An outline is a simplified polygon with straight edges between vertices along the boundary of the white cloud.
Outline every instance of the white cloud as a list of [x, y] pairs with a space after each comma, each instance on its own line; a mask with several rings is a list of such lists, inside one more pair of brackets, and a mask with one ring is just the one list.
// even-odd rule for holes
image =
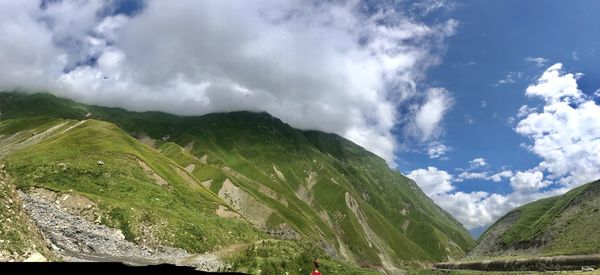
[[[417, 169], [410, 172], [407, 176], [415, 181], [432, 200], [455, 217], [468, 229], [472, 229], [484, 226], [488, 226], [510, 210], [514, 208], [529, 202], [546, 197], [562, 194], [568, 190], [567, 188], [561, 188], [545, 191], [539, 191], [538, 188], [526, 188], [516, 189], [512, 192], [505, 195], [480, 191], [469, 192], [455, 191], [456, 189], [452, 182], [460, 182], [465, 179], [485, 179], [504, 178], [513, 176], [512, 171], [505, 170], [488, 177], [487, 172], [462, 172], [457, 178], [443, 170], [440, 170], [435, 167], [429, 167], [426, 169]], [[536, 171], [528, 171], [526, 172], [518, 172], [514, 182], [519, 181], [525, 185], [535, 186], [535, 180], [540, 179]]]
[[454, 8], [455, 8], [455, 4], [453, 1], [441, 0], [422, 0], [424, 1], [420, 1], [413, 4], [414, 8], [415, 8], [420, 11], [421, 15], [425, 16], [437, 10], [443, 9], [444, 10], [450, 10]]
[[39, 3], [32, 1], [0, 1], [0, 47], [0, 89], [18, 87], [25, 84], [32, 89], [43, 89], [51, 84], [55, 75], [63, 68], [66, 62], [66, 56], [64, 52], [53, 44], [53, 37], [44, 24], [40, 24], [42, 14], [37, 14]]
[[470, 166], [472, 169], [475, 168], [489, 166], [484, 158], [476, 158], [470, 161], [469, 162]]
[[546, 101], [550, 102], [551, 101], [575, 99], [581, 98], [582, 94], [577, 87], [576, 77], [573, 73], [561, 74], [562, 64], [560, 63], [556, 63], [544, 71], [544, 72], [535, 85], [528, 86], [525, 94], [528, 96], [534, 96], [541, 97]]
[[[543, 159], [537, 166], [525, 171], [504, 170], [490, 175], [489, 171], [457, 169], [462, 172], [456, 177], [442, 170], [432, 167], [415, 170], [422, 174], [428, 172], [432, 175], [422, 180], [424, 186], [444, 186], [441, 190], [426, 192], [436, 203], [454, 216], [469, 229], [489, 226], [508, 211], [526, 203], [543, 198], [563, 194], [572, 188], [600, 178], [600, 106], [585, 96], [578, 88], [577, 79], [581, 74], [562, 73], [562, 64], [558, 63], [549, 67], [536, 82], [527, 88], [526, 94], [543, 99], [543, 108], [530, 107], [526, 105], [520, 108], [517, 115], [511, 118], [515, 121], [520, 118], [516, 127], [516, 132], [529, 138], [534, 144], [524, 146]], [[491, 180], [498, 183], [507, 178], [513, 191], [506, 194], [500, 194], [477, 191], [468, 193], [456, 190], [453, 184], [469, 179]], [[472, 160], [471, 167], [478, 167], [485, 162]], [[435, 175], [445, 175], [440, 177]]]
[[488, 173], [486, 172], [472, 172], [464, 171], [459, 174], [457, 179], [454, 181], [461, 182], [465, 180], [476, 179], [488, 180]]
[[563, 188], [540, 192], [513, 192], [505, 195], [478, 191], [466, 193], [466, 192], [445, 193], [431, 197], [435, 202], [455, 217], [468, 229], [472, 229], [482, 227], [487, 227], [509, 211], [526, 203], [547, 197], [558, 195], [565, 193], [569, 189]]
[[407, 129], [410, 135], [416, 137], [423, 142], [435, 139], [440, 135], [442, 130], [441, 123], [446, 112], [450, 109], [453, 104], [453, 100], [448, 91], [442, 88], [432, 88], [427, 91], [427, 95], [424, 103], [417, 110], [413, 123]]
[[537, 170], [546, 172], [549, 179], [553, 179], [564, 185], [572, 187], [600, 178], [600, 125], [600, 106], [593, 101], [585, 99], [585, 95], [578, 89], [575, 74], [561, 72], [561, 64], [557, 63], [546, 70], [537, 82], [527, 88], [527, 95], [541, 97], [544, 101], [543, 109], [539, 112], [531, 113], [519, 122], [515, 130], [520, 134], [530, 138], [533, 143], [526, 148], [544, 160], [538, 164]]
[[513, 172], [510, 170], [504, 170], [490, 175], [491, 171], [482, 171], [478, 172], [462, 171], [456, 178], [452, 179], [456, 182], [462, 182], [465, 180], [473, 180], [473, 179], [490, 181], [499, 182], [504, 178], [509, 178], [513, 176]]
[[573, 51], [572, 54], [572, 59], [576, 61], [580, 60], [580, 59], [579, 55], [577, 51]]
[[524, 117], [531, 113], [535, 112], [538, 109], [535, 107], [529, 107], [528, 105], [524, 105], [519, 108], [517, 113], [517, 117], [520, 118]]
[[[514, 208], [535, 200], [565, 193], [569, 188], [561, 188], [544, 191], [539, 191], [540, 182], [547, 184], [542, 179], [543, 175], [537, 171], [517, 172], [515, 177], [511, 171], [505, 170], [488, 177], [487, 172], [462, 172], [457, 178], [447, 172], [432, 167], [425, 169], [418, 169], [410, 172], [407, 176], [415, 181], [434, 202], [457, 218], [467, 229], [471, 229], [488, 226], [510, 210]], [[457, 191], [453, 183], [462, 181], [466, 179], [479, 179], [492, 180], [513, 177], [511, 181], [523, 188], [516, 189], [512, 192], [505, 195], [480, 191], [469, 192]]]
[[427, 149], [427, 153], [430, 159], [444, 159], [447, 152], [451, 150], [451, 147], [449, 147], [441, 143], [437, 142], [432, 142], [434, 143], [429, 144], [429, 148]]
[[513, 176], [513, 172], [510, 170], [503, 170], [505, 171], [501, 171], [490, 176], [489, 179], [490, 179], [495, 182], [499, 182], [503, 179], [501, 178], [509, 178]]
[[[391, 162], [396, 145], [390, 130], [397, 126], [415, 129], [422, 142], [436, 139], [441, 131], [440, 123], [451, 102], [450, 93], [438, 87], [421, 94], [417, 87], [428, 67], [439, 62], [445, 38], [453, 34], [458, 23], [454, 20], [427, 25], [385, 4], [377, 5], [377, 11], [365, 12], [360, 1], [311, 2], [301, 1], [276, 2], [263, 0], [241, 1], [233, 5], [227, 1], [149, 1], [135, 17], [99, 15], [117, 1], [83, 0], [47, 1], [44, 6], [34, 1], [0, 1], [0, 89], [17, 88], [54, 91], [58, 94], [88, 103], [122, 107], [135, 111], [156, 110], [185, 115], [238, 110], [264, 110], [299, 128], [321, 130], [340, 134], [356, 142]], [[397, 109], [415, 106], [408, 119], [398, 120]]]
[[445, 171], [430, 166], [426, 169], [419, 169], [411, 171], [407, 176], [409, 178], [414, 180], [417, 184], [427, 195], [431, 197], [440, 194], [446, 193], [453, 190], [454, 188], [451, 183], [452, 177], [450, 174]]
[[526, 56], [525, 61], [534, 63], [537, 65], [535, 66], [541, 67], [545, 65], [548, 61], [548, 59], [541, 57], [527, 57]]
[[522, 172], [518, 171], [514, 176], [510, 178], [510, 184], [515, 191], [532, 190], [537, 190], [546, 187], [551, 183], [548, 181], [543, 181], [543, 173], [539, 171], [528, 171]]

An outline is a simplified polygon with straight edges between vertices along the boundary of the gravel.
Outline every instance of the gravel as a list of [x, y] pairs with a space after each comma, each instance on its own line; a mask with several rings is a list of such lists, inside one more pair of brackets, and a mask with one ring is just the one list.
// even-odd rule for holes
[[89, 261], [112, 262], [122, 262], [133, 265], [148, 265], [165, 263], [183, 266], [191, 266], [203, 271], [219, 271], [225, 268], [223, 263], [215, 254], [195, 254], [189, 253], [182, 249], [164, 246], [152, 248], [141, 246], [126, 240], [120, 230], [91, 222], [81, 217], [69, 213], [57, 205], [46, 200], [34, 194], [27, 194], [19, 191], [19, 195], [22, 199], [24, 208], [34, 222], [44, 234], [53, 252], [62, 257], [66, 261]]

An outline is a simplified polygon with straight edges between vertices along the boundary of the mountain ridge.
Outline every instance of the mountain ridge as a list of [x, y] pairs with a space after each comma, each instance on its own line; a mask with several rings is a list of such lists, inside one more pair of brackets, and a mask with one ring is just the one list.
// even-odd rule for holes
[[485, 231], [466, 255], [465, 259], [476, 259], [515, 256], [529, 256], [585, 255], [600, 253], [600, 244], [597, 237], [598, 220], [600, 213], [600, 179], [569, 190], [565, 194], [538, 200], [513, 209], [499, 219]]
[[[181, 186], [172, 186], [173, 190], [208, 190], [206, 199], [220, 205], [215, 211], [243, 218], [237, 223], [247, 234], [246, 242], [266, 238], [260, 233], [285, 239], [309, 240], [315, 243], [331, 257], [388, 271], [416, 264], [460, 257], [473, 241], [459, 222], [432, 202], [413, 182], [396, 171], [390, 170], [384, 160], [361, 147], [339, 136], [315, 131], [297, 130], [267, 113], [238, 112], [210, 114], [192, 117], [183, 117], [157, 112], [136, 113], [114, 108], [86, 105], [44, 94], [25, 95], [14, 93], [0, 93], [0, 141], [21, 135], [26, 140], [13, 144], [17, 147], [27, 140], [25, 135], [38, 134], [54, 127], [63, 133], [52, 145], [60, 145], [62, 149], [48, 154], [56, 157], [41, 161], [39, 165], [24, 161], [25, 158], [36, 158], [49, 140], [9, 153], [6, 159], [8, 170], [21, 180], [32, 173], [52, 174], [45, 163], [60, 164], [65, 158], [58, 153], [71, 150], [63, 141], [68, 138], [74, 144], [93, 145], [108, 149], [118, 145], [132, 151], [138, 160], [124, 155], [122, 167], [148, 174], [140, 183], [162, 178], [166, 182], [183, 182]], [[57, 182], [34, 182], [17, 184], [18, 188], [40, 187], [62, 189]], [[122, 222], [108, 220], [104, 222], [124, 230], [123, 224], [132, 214], [125, 211], [120, 214]], [[118, 136], [120, 141], [101, 143], [97, 138], [104, 132]], [[114, 156], [102, 155], [108, 165], [102, 165], [115, 176], [119, 170], [110, 164]], [[97, 164], [73, 165], [83, 172], [90, 173]], [[130, 239], [143, 237], [133, 222]], [[73, 179], [90, 181], [90, 175], [73, 173]], [[197, 199], [183, 196], [180, 203]], [[100, 199], [106, 196], [98, 191], [95, 195]], [[207, 246], [196, 251], [205, 251], [213, 249]], [[185, 242], [174, 243], [187, 249]], [[123, 151], [115, 150], [114, 155], [119, 156]], [[96, 154], [95, 148], [87, 154]], [[85, 136], [74, 136], [75, 132]]]

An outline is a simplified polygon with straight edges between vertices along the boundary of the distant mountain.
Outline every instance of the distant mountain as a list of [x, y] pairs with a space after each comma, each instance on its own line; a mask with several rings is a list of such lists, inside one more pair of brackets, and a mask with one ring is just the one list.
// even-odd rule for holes
[[517, 256], [529, 256], [575, 255], [596, 254], [600, 253], [600, 191], [600, 180], [573, 189], [563, 195], [539, 200], [514, 209], [501, 218], [481, 236], [474, 247], [466, 255], [465, 259], [478, 259], [494, 257]]
[[[311, 258], [320, 255], [329, 271], [343, 273], [366, 272], [351, 266], [355, 265], [393, 272], [398, 269], [461, 257], [473, 241], [463, 226], [429, 199], [412, 180], [389, 168], [384, 160], [339, 135], [295, 129], [266, 113], [239, 112], [210, 114], [193, 117], [183, 117], [157, 112], [131, 112], [120, 109], [86, 105], [47, 94], [6, 93], [0, 93], [0, 157], [13, 184], [32, 202], [46, 198], [65, 209], [94, 223], [120, 229], [126, 241], [145, 247], [166, 246], [185, 249], [189, 253], [213, 252], [233, 265], [229, 268], [250, 272], [270, 270], [279, 274], [286, 270], [308, 270]], [[11, 246], [1, 243], [0, 248]]]

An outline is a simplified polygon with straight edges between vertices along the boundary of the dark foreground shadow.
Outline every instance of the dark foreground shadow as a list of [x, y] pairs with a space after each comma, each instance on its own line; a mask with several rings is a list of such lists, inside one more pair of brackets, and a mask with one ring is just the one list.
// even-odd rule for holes
[[111, 262], [86, 262], [82, 263], [64, 262], [34, 263], [18, 263], [0, 262], [0, 274], [41, 274], [42, 271], [45, 274], [94, 274], [98, 272], [108, 275], [127, 274], [167, 274], [171, 275], [188, 274], [192, 274], [196, 275], [201, 274], [243, 274], [245, 273], [218, 272], [208, 272], [198, 271], [191, 267], [178, 266], [167, 264], [140, 266], [132, 266], [121, 263]]

